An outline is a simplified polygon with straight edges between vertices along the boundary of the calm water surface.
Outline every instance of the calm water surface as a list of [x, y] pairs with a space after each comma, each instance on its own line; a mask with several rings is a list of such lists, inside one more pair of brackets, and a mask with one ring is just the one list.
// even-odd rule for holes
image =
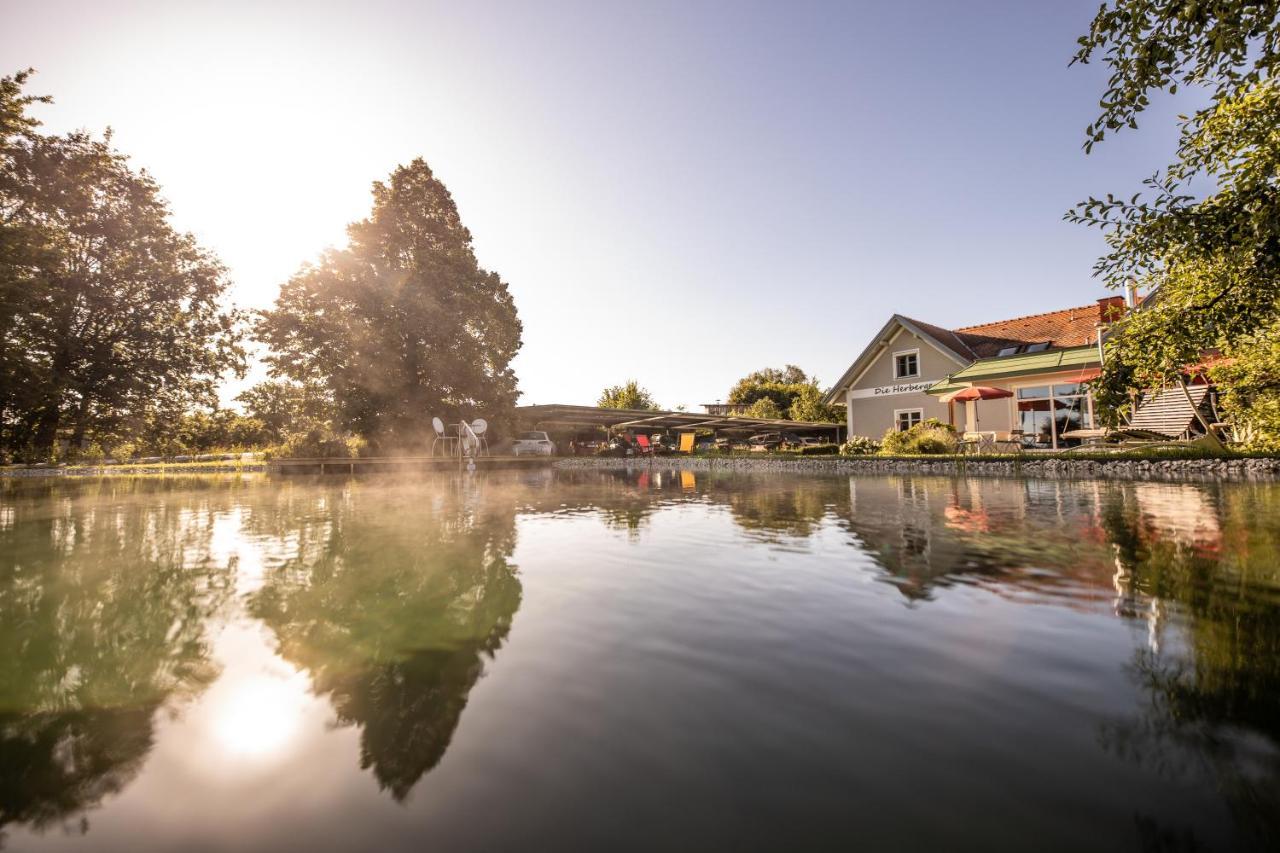
[[857, 478], [546, 471], [430, 480], [217, 478], [2, 483], [0, 501], [0, 838], [5, 849], [68, 851], [530, 849], [1275, 850], [1280, 838], [1280, 488], [1269, 485], [1179, 485], [918, 478]]

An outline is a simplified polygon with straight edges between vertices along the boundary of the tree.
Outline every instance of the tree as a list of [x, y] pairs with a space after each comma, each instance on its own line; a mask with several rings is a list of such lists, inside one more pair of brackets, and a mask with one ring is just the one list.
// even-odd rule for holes
[[597, 402], [598, 407], [607, 408], [643, 410], [659, 410], [660, 408], [648, 390], [639, 386], [637, 380], [629, 380], [622, 385], [606, 387]]
[[[1135, 128], [1153, 93], [1193, 85], [1209, 92], [1209, 104], [1182, 119], [1176, 161], [1146, 181], [1148, 196], [1090, 198], [1066, 214], [1069, 220], [1104, 229], [1110, 249], [1094, 269], [1113, 288], [1132, 282], [1158, 289], [1142, 308], [1118, 324], [1106, 347], [1102, 378], [1094, 382], [1096, 399], [1114, 421], [1129, 401], [1131, 390], [1167, 381], [1182, 382], [1187, 365], [1208, 350], [1236, 348], [1280, 318], [1280, 140], [1280, 87], [1275, 75], [1280, 58], [1280, 2], [1231, 0], [1204, 5], [1172, 0], [1116, 0], [1101, 8], [1073, 61], [1085, 63], [1099, 54], [1112, 71], [1098, 119], [1086, 129], [1086, 151], [1120, 128]], [[1197, 196], [1191, 185], [1196, 180], [1212, 182], [1211, 192]]]
[[516, 398], [516, 377], [509, 364], [521, 345], [521, 325], [508, 288], [498, 274], [481, 269], [450, 193], [421, 158], [394, 170], [387, 181], [373, 183], [373, 207], [369, 218], [348, 226], [349, 247], [328, 252], [314, 265], [306, 265], [283, 286], [273, 309], [262, 313], [256, 334], [272, 348], [268, 360], [274, 377], [322, 386], [333, 400], [338, 427], [355, 432], [381, 448], [418, 446], [430, 432], [429, 418], [437, 415], [449, 420], [481, 414], [492, 421], [508, 416]]
[[1274, 452], [1280, 451], [1280, 321], [1274, 323], [1254, 334], [1241, 337], [1224, 354], [1228, 357], [1210, 370], [1211, 376], [1223, 392], [1222, 398], [1224, 406], [1235, 415], [1236, 439], [1249, 448]]
[[236, 397], [236, 401], [242, 404], [248, 416], [262, 422], [267, 441], [281, 442], [288, 434], [305, 432], [330, 419], [332, 415], [331, 402], [322, 386], [284, 381], [270, 380], [256, 384]]
[[806, 384], [801, 386], [793, 398], [787, 413], [788, 419], [796, 421], [821, 422], [844, 422], [846, 418], [846, 409], [842, 406], [832, 406], [825, 403], [823, 393], [816, 384]]
[[[796, 365], [787, 365], [783, 368], [765, 368], [749, 374], [738, 381], [729, 392], [728, 399], [730, 403], [748, 407], [742, 413], [751, 416], [810, 421], [828, 421], [843, 420], [843, 410], [825, 405], [822, 400], [823, 396], [816, 377], [810, 377]], [[766, 411], [773, 414], [758, 414]], [[770, 405], [763, 405], [766, 399]]]
[[0, 345], [4, 386], [0, 396], [0, 450], [46, 458], [62, 434], [78, 447], [87, 437], [106, 436], [159, 411], [176, 416], [194, 404], [213, 404], [216, 384], [223, 372], [243, 369], [239, 314], [221, 307], [229, 284], [223, 266], [190, 235], [175, 232], [157, 184], [145, 171], [134, 171], [106, 137], [98, 141], [83, 131], [56, 137], [37, 134], [22, 110], [35, 100], [14, 95], [26, 79], [25, 73], [1, 80], [3, 177], [0, 181], [0, 210], [5, 236], [0, 239], [0, 316], [6, 320]]
[[763, 419], [783, 419], [784, 415], [772, 397], [762, 396], [742, 410], [742, 415], [747, 417]]

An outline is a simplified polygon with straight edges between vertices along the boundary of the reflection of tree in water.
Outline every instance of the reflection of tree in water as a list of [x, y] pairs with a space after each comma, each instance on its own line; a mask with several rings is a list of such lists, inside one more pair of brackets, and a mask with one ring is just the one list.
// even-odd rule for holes
[[[779, 542], [785, 539], [806, 539], [816, 533], [829, 510], [829, 503], [845, 503], [846, 492], [837, 486], [841, 484], [823, 479], [790, 478], [786, 479], [763, 478], [750, 482], [747, 488], [730, 488], [723, 495], [736, 523], [745, 531], [767, 541]], [[724, 478], [709, 478], [709, 491], [715, 497], [721, 497], [719, 486]]]
[[216, 502], [226, 487], [212, 486], [185, 503], [147, 501], [155, 481], [120, 479], [115, 481], [8, 486], [0, 492], [0, 647], [6, 651], [0, 658], [0, 826], [23, 822], [39, 829], [85, 811], [128, 783], [141, 768], [153, 742], [152, 717], [163, 702], [193, 697], [216, 677], [204, 631], [205, 622], [227, 595], [227, 572], [210, 560], [209, 545]]
[[[251, 610], [277, 634], [281, 656], [309, 672], [315, 692], [328, 695], [340, 722], [361, 728], [362, 767], [371, 768], [380, 785], [400, 800], [444, 756], [471, 690], [482, 673], [486, 657], [491, 657], [504, 641], [520, 601], [521, 587], [509, 562], [515, 539], [514, 512], [509, 506], [495, 515], [483, 503], [458, 498], [455, 484], [438, 481], [430, 487], [369, 489], [354, 502], [332, 493], [325, 512], [312, 514], [311, 523], [323, 529], [327, 545], [303, 550], [277, 570], [251, 600]], [[302, 540], [317, 544], [318, 538], [301, 531]]]
[[[1149, 639], [1135, 653], [1130, 673], [1150, 699], [1138, 716], [1109, 724], [1100, 731], [1103, 744], [1118, 754], [1174, 777], [1207, 777], [1222, 794], [1234, 817], [1240, 847], [1275, 850], [1280, 841], [1280, 494], [1274, 487], [1237, 486], [1220, 493], [1220, 539], [1211, 543], [1183, 541], [1153, 526], [1138, 503], [1117, 492], [1105, 502], [1101, 519], [1116, 552], [1116, 588], [1126, 603], [1121, 614], [1149, 622]], [[1173, 832], [1144, 816], [1139, 831], [1154, 844], [1178, 837], [1191, 844], [1190, 834]], [[1177, 625], [1181, 642], [1161, 641]]]

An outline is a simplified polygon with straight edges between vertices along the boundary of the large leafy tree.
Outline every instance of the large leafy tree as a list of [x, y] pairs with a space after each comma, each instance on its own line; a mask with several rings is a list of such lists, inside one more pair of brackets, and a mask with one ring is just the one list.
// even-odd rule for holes
[[738, 381], [729, 392], [728, 402], [746, 407], [742, 413], [755, 417], [774, 417], [804, 421], [826, 421], [843, 420], [843, 408], [826, 406], [816, 377], [811, 377], [795, 365], [787, 365], [783, 368], [766, 368], [752, 372]]
[[[1134, 282], [1157, 290], [1155, 298], [1120, 324], [1107, 347], [1103, 376], [1094, 384], [1098, 400], [1114, 419], [1129, 401], [1131, 389], [1184, 381], [1187, 366], [1212, 349], [1231, 353], [1280, 319], [1280, 90], [1276, 74], [1280, 53], [1280, 1], [1115, 0], [1102, 6], [1074, 59], [1081, 63], [1100, 58], [1112, 71], [1097, 120], [1086, 129], [1086, 150], [1122, 128], [1135, 128], [1155, 93], [1191, 88], [1209, 96], [1204, 106], [1181, 119], [1176, 160], [1146, 181], [1147, 191], [1128, 198], [1090, 198], [1066, 215], [1069, 219], [1105, 229], [1110, 248], [1095, 270], [1112, 287]], [[1237, 408], [1236, 417], [1248, 419], [1248, 409]]]
[[348, 227], [349, 247], [327, 252], [316, 264], [305, 266], [283, 286], [274, 309], [263, 312], [257, 333], [273, 350], [267, 359], [275, 376], [323, 386], [333, 399], [339, 425], [382, 447], [407, 448], [421, 443], [435, 414], [450, 419], [481, 415], [491, 420], [507, 417], [516, 397], [516, 377], [509, 364], [521, 345], [521, 327], [512, 297], [498, 274], [481, 269], [473, 252], [471, 235], [463, 225], [451, 195], [423, 160], [417, 159], [373, 185], [372, 215]]
[[636, 380], [629, 380], [620, 385], [607, 387], [603, 389], [597, 403], [599, 407], [606, 408], [640, 410], [656, 410], [661, 409], [649, 391], [639, 385]]
[[46, 458], [62, 435], [77, 445], [87, 437], [104, 437], [158, 412], [174, 415], [198, 403], [211, 403], [220, 375], [243, 366], [238, 314], [222, 307], [228, 284], [223, 266], [189, 235], [174, 231], [157, 184], [145, 171], [135, 171], [109, 141], [80, 132], [59, 136], [40, 135], [26, 109], [35, 99], [21, 95], [27, 72], [0, 80], [0, 310], [0, 452]]

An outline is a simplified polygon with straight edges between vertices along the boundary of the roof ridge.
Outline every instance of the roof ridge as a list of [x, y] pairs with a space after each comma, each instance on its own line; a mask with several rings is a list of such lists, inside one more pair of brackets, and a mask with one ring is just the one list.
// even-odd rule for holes
[[1016, 317], [956, 328], [950, 331], [959, 332], [965, 332], [987, 326], [1010, 323], [1022, 320], [1033, 319], [1071, 311], [1092, 310], [1097, 310], [1095, 303], [1033, 314], [1023, 315]]
[[[934, 329], [949, 334], [954, 341], [962, 347], [964, 351], [952, 349], [956, 352], [961, 355], [967, 354], [972, 357], [977, 357], [977, 353], [957, 334], [955, 330], [940, 326], [936, 324], [920, 321], [914, 318], [900, 314], [896, 316], [912, 323], [928, 329]], [[945, 342], [939, 341], [945, 345]]]

